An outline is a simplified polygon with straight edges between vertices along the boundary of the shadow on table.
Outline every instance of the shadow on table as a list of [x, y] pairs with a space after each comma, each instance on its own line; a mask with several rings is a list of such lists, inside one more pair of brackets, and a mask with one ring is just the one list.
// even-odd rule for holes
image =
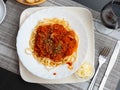
[[19, 75], [13, 74], [13, 73], [1, 68], [0, 69], [0, 90], [51, 90], [38, 84], [26, 83], [28, 82], [23, 81], [21, 77]]

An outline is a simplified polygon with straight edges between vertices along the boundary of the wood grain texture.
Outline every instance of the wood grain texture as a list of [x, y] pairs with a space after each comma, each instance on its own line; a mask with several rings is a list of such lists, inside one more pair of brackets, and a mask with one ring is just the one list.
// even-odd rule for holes
[[[4, 21], [0, 26], [0, 67], [1, 67], [14, 73], [19, 74], [18, 61], [19, 63], [19, 61], [16, 49], [16, 39], [17, 33], [19, 29], [19, 21], [20, 15], [24, 9], [29, 8], [29, 6], [25, 6], [21, 4], [20, 4], [14, 0], [8, 0], [6, 4], [7, 6], [7, 15]], [[107, 46], [112, 48], [112, 49], [107, 59], [107, 61], [100, 70], [99, 75], [98, 73], [97, 81], [96, 81], [94, 90], [97, 90], [108, 64], [110, 56], [112, 55], [112, 52], [116, 43], [117, 40], [113, 38], [107, 36], [99, 33], [97, 32], [95, 32], [95, 62], [97, 67], [97, 59], [99, 55], [100, 49], [102, 47]], [[119, 79], [120, 79], [120, 52], [117, 59], [117, 61], [114, 66], [111, 73], [110, 74], [106, 84], [104, 90], [115, 90], [117, 84]], [[67, 84], [61, 85], [63, 84], [57, 85], [42, 84], [42, 85], [47, 87], [53, 90], [87, 90], [88, 84], [89, 86], [90, 81], [82, 83], [69, 84]], [[80, 7], [78, 6], [86, 7], [82, 5], [77, 3], [70, 0], [47, 0], [46, 2], [38, 6], [42, 7], [43, 6], [75, 6]], [[97, 12], [91, 9], [88, 9], [92, 12], [94, 19], [94, 20], [99, 16], [99, 12]]]

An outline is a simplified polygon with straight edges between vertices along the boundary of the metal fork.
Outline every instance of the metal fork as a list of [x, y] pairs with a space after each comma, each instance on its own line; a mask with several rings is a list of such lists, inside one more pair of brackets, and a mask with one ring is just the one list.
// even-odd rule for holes
[[110, 51], [110, 48], [104, 47], [100, 53], [98, 63], [99, 61], [99, 65], [93, 79], [92, 80], [90, 85], [88, 89], [89, 90], [93, 90], [94, 85], [96, 80], [96, 77], [99, 71], [99, 70], [103, 64], [104, 62], [105, 64], [106, 58], [108, 55]]

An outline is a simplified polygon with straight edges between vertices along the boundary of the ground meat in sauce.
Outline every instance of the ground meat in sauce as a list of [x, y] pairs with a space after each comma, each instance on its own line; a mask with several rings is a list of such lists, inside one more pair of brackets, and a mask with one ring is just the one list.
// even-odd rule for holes
[[73, 55], [72, 54], [75, 50], [76, 52], [77, 46], [77, 42], [75, 38], [75, 32], [72, 30], [69, 31], [64, 28], [64, 26], [58, 24], [55, 24], [51, 25], [46, 25], [40, 26], [38, 27], [36, 32], [37, 32], [35, 37], [34, 52], [38, 57], [44, 57], [49, 58], [55, 62], [60, 62], [61, 60], [62, 59], [66, 57], [67, 56]]

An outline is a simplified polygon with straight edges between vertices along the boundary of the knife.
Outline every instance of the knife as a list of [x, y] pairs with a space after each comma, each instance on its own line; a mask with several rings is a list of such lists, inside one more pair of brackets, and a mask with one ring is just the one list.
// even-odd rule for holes
[[103, 90], [105, 84], [110, 73], [117, 59], [118, 53], [119, 55], [120, 45], [120, 41], [117, 41], [115, 48], [109, 62], [107, 69], [103, 78], [100, 85], [99, 90]]

